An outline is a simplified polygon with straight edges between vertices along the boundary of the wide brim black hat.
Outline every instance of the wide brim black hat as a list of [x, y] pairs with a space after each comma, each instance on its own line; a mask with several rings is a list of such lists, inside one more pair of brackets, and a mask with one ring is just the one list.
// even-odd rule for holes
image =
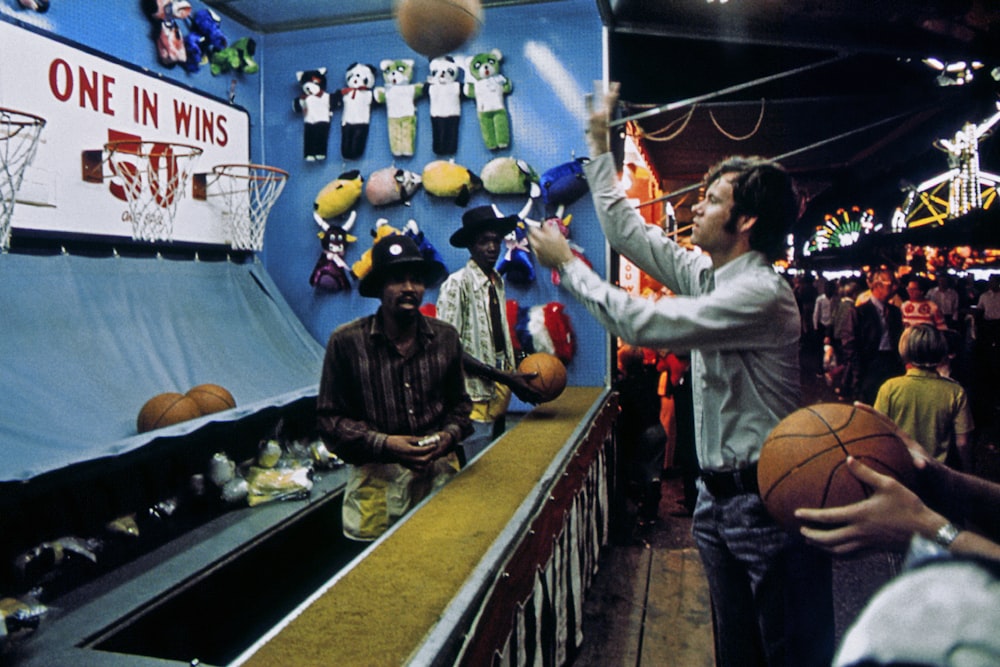
[[453, 247], [466, 248], [470, 247], [478, 235], [484, 231], [495, 231], [503, 236], [505, 236], [514, 230], [519, 220], [518, 216], [514, 215], [504, 216], [495, 205], [477, 207], [469, 210], [463, 215], [461, 228], [450, 237], [450, 243]]
[[441, 262], [424, 258], [414, 240], [408, 236], [394, 234], [380, 239], [372, 248], [370, 271], [360, 281], [358, 287], [359, 294], [366, 297], [382, 298], [382, 285], [388, 276], [401, 271], [411, 271], [422, 277], [426, 287], [437, 286], [447, 275], [447, 269]]

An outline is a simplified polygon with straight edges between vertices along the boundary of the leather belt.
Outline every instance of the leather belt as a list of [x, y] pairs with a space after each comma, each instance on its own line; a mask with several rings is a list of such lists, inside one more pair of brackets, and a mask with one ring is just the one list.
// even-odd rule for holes
[[757, 467], [756, 463], [747, 467], [735, 470], [717, 471], [703, 471], [700, 476], [707, 489], [716, 497], [730, 497], [742, 494], [751, 493], [758, 494], [759, 490], [757, 478]]

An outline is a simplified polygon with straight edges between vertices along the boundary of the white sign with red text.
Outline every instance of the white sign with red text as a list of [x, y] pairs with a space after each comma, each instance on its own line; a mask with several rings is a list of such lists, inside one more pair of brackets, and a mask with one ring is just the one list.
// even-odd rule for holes
[[[12, 225], [15, 240], [19, 230], [60, 234], [132, 237], [132, 229], [125, 191], [126, 187], [156, 187], [156, 183], [124, 183], [105, 161], [102, 182], [87, 182], [82, 178], [83, 151], [101, 151], [109, 141], [143, 142], [154, 156], [170, 155], [174, 143], [203, 149], [192, 171], [209, 172], [215, 164], [249, 162], [249, 117], [246, 111], [171, 81], [11, 23], [0, 22], [0, 107], [39, 116], [46, 120], [35, 158], [26, 170], [13, 212]], [[197, 243], [222, 244], [229, 241], [219, 202], [193, 200], [189, 178], [177, 203], [171, 240]], [[144, 193], [157, 201], [169, 201], [179, 193]], [[178, 146], [175, 154], [186, 152]]]

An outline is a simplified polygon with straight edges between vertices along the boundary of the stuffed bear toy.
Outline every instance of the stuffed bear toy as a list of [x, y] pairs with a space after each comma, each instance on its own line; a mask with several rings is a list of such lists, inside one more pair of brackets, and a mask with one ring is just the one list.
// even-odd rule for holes
[[514, 230], [505, 237], [506, 252], [497, 265], [497, 271], [508, 283], [520, 286], [527, 286], [535, 281], [535, 270], [526, 233], [526, 225], [519, 221]]
[[540, 192], [537, 173], [525, 161], [507, 157], [498, 157], [488, 162], [483, 168], [481, 174], [484, 189], [491, 194], [529, 194], [533, 198], [539, 196]]
[[395, 156], [413, 156], [417, 119], [415, 101], [424, 94], [424, 83], [411, 83], [413, 77], [414, 63], [412, 59], [384, 60], [380, 61], [380, 68], [385, 85], [375, 89], [375, 102], [386, 105], [390, 151]]
[[459, 80], [460, 66], [452, 56], [441, 56], [430, 60], [430, 73], [427, 80], [427, 89], [430, 102], [430, 113], [432, 129], [432, 149], [436, 155], [453, 155], [457, 152], [461, 110], [462, 84]]
[[[403, 234], [400, 230], [390, 225], [387, 219], [383, 218], [379, 218], [371, 232], [373, 246], [380, 240], [388, 236]], [[371, 269], [372, 263], [371, 256], [373, 248], [369, 247], [356, 262], [352, 263], [352, 274], [359, 280], [365, 277]]]
[[303, 154], [306, 161], [324, 160], [326, 156], [332, 112], [331, 107], [331, 96], [327, 91], [326, 67], [311, 70], [301, 71], [296, 74], [302, 93], [292, 101], [294, 110], [303, 115]]
[[355, 222], [356, 212], [352, 211], [346, 223], [342, 225], [336, 225], [325, 222], [322, 218], [314, 218], [321, 229], [319, 235], [322, 251], [310, 276], [309, 283], [315, 288], [336, 292], [350, 289], [349, 273], [350, 269], [344, 258], [346, 251], [347, 244], [355, 242], [356, 238], [348, 233]]
[[341, 215], [352, 209], [362, 195], [363, 178], [358, 170], [352, 170], [342, 174], [322, 188], [314, 201], [314, 217], [321, 226], [320, 220], [326, 221]]
[[248, 36], [234, 42], [229, 46], [212, 54], [210, 58], [210, 70], [213, 75], [217, 75], [231, 71], [247, 74], [256, 74], [260, 69], [253, 57], [256, 51], [256, 41]]
[[345, 75], [346, 87], [335, 92], [333, 98], [335, 107], [343, 109], [341, 119], [341, 152], [344, 159], [357, 159], [363, 154], [367, 143], [371, 114], [371, 107], [374, 102], [373, 88], [376, 80], [376, 69], [371, 65], [355, 62], [348, 66]]
[[467, 97], [475, 99], [481, 133], [486, 147], [490, 150], [504, 149], [510, 145], [510, 126], [505, 104], [505, 95], [512, 93], [512, 84], [500, 71], [500, 63], [503, 57], [500, 49], [494, 49], [488, 52], [477, 54], [468, 61], [467, 71], [471, 80], [467, 78], [464, 85], [464, 91]]
[[186, 60], [182, 67], [189, 73], [197, 73], [202, 65], [208, 63], [213, 54], [228, 47], [228, 39], [221, 29], [221, 19], [215, 12], [209, 9], [200, 9], [192, 14], [189, 20], [189, 33], [185, 36], [184, 41], [186, 52]]
[[410, 200], [422, 184], [421, 175], [404, 169], [391, 166], [376, 171], [369, 175], [365, 187], [365, 195], [370, 204], [374, 206], [386, 206], [396, 204], [410, 205]]
[[482, 180], [475, 174], [463, 166], [457, 164], [453, 161], [435, 160], [426, 165], [422, 173], [422, 180], [425, 191], [434, 196], [446, 198], [453, 198], [456, 204], [463, 207], [468, 204], [473, 193], [482, 188]]

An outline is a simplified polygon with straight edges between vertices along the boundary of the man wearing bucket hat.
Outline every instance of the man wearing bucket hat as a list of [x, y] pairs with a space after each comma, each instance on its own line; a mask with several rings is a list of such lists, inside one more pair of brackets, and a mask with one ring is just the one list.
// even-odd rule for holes
[[373, 315], [360, 317], [335, 329], [328, 340], [317, 402], [318, 424], [323, 437], [339, 456], [352, 465], [343, 501], [343, 526], [346, 537], [364, 541], [375, 539], [411, 508], [450, 479], [460, 467], [455, 451], [461, 440], [472, 433], [469, 417], [471, 403], [465, 388], [461, 343], [453, 326], [419, 313], [426, 287], [438, 284], [447, 272], [442, 263], [424, 259], [413, 239], [399, 234], [382, 238], [373, 246], [371, 271], [359, 282], [358, 292], [363, 296], [381, 299], [381, 305]]
[[471, 208], [462, 216], [462, 225], [449, 239], [453, 247], [469, 249], [470, 258], [466, 265], [449, 276], [441, 286], [437, 302], [437, 317], [453, 325], [458, 331], [464, 351], [464, 368], [466, 372], [466, 388], [473, 402], [472, 419], [476, 434], [464, 444], [464, 454], [470, 459], [483, 447], [502, 433], [505, 426], [505, 416], [512, 392], [525, 402], [536, 403], [542, 398], [527, 382], [534, 375], [516, 372], [516, 361], [506, 314], [504, 280], [494, 268], [503, 248], [504, 237], [515, 229], [519, 218], [515, 215], [504, 216], [495, 205]]

